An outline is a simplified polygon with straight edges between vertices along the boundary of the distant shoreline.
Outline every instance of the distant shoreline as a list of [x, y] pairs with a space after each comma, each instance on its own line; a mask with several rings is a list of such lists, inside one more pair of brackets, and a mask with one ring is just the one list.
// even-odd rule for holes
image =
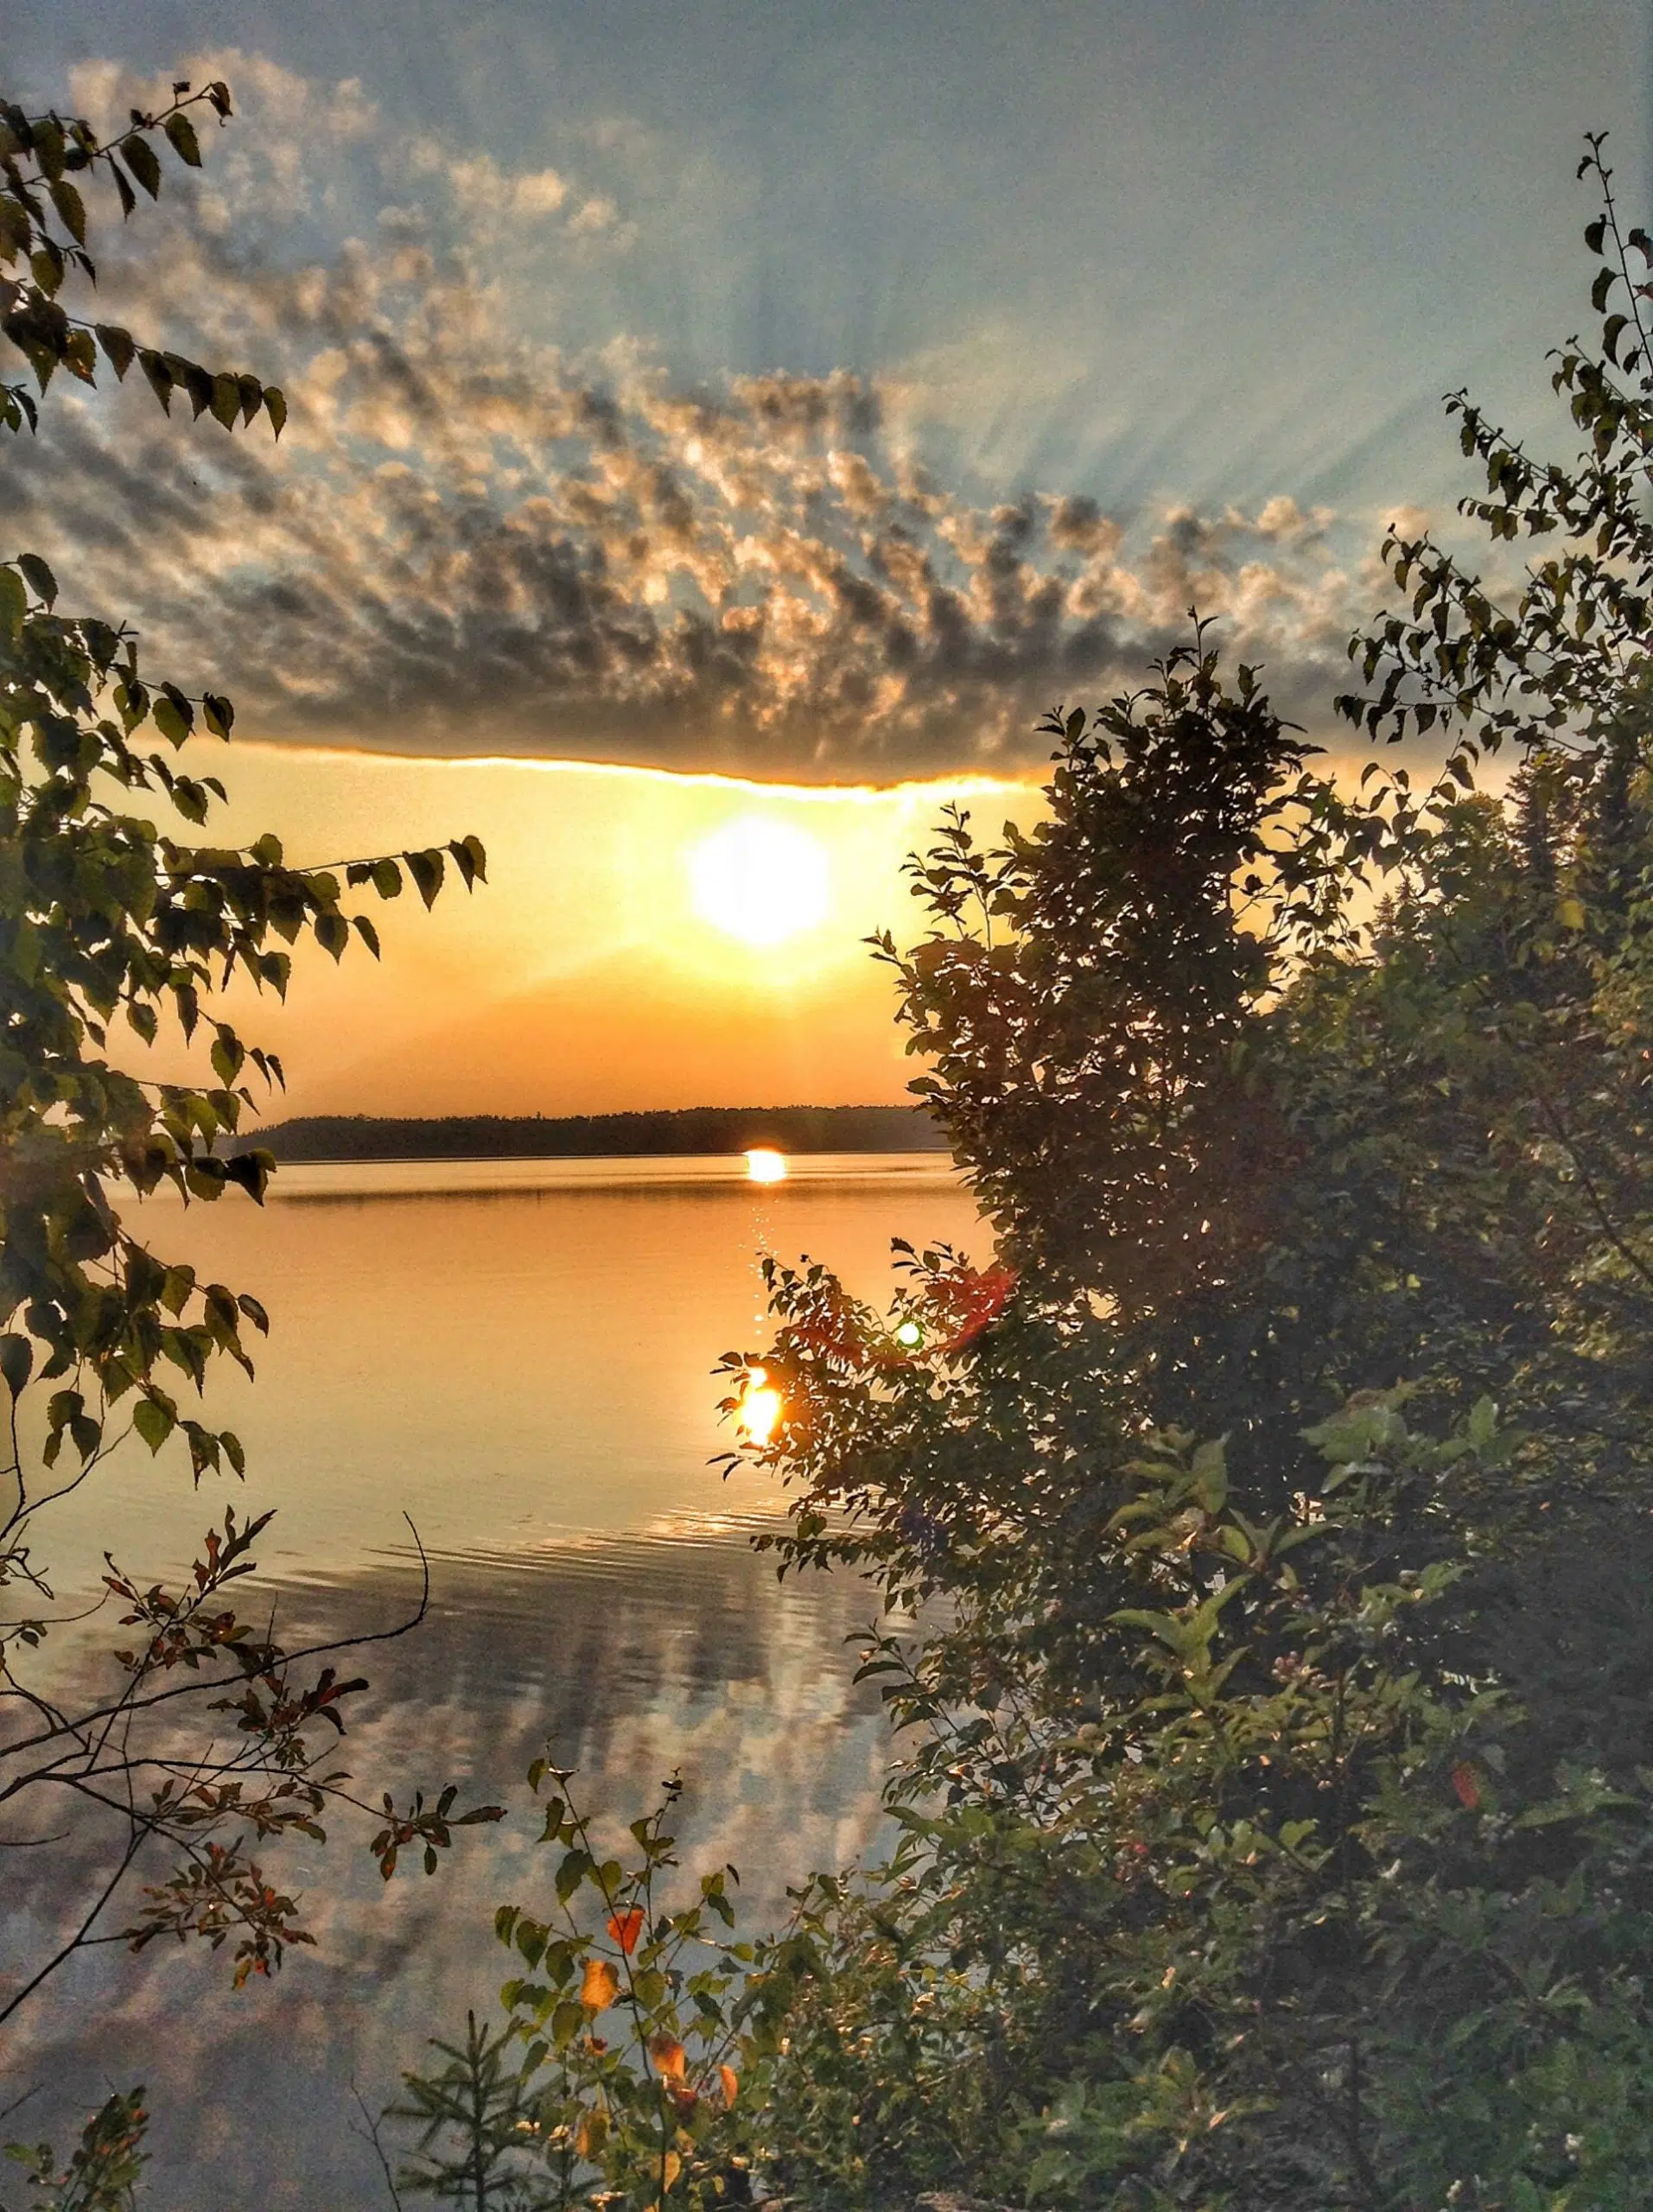
[[896, 1106], [787, 1106], [771, 1108], [697, 1108], [563, 1116], [449, 1116], [431, 1118], [354, 1116], [299, 1116], [258, 1132], [244, 1132], [234, 1150], [266, 1149], [279, 1161], [635, 1157], [741, 1153], [763, 1146], [793, 1154], [945, 1151], [943, 1135], [923, 1108]]

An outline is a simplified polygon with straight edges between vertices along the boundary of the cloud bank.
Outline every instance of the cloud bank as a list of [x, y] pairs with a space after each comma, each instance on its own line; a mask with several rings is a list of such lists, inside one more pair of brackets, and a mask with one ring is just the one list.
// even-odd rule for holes
[[[714, 388], [683, 389], [635, 334], [593, 352], [558, 342], [560, 308], [634, 245], [646, 213], [626, 206], [624, 131], [588, 132], [574, 165], [511, 172], [484, 150], [393, 131], [358, 84], [315, 85], [253, 56], [214, 54], [193, 67], [230, 81], [242, 117], [211, 145], [199, 181], [169, 168], [162, 200], [106, 245], [95, 311], [213, 364], [244, 365], [286, 387], [291, 417], [283, 442], [162, 420], [143, 392], [53, 392], [39, 435], [4, 454], [8, 537], [58, 561], [75, 607], [136, 623], [153, 670], [231, 694], [251, 734], [448, 755], [512, 753], [720, 769], [792, 780], [875, 780], [1040, 761], [1039, 714], [1141, 682], [1149, 660], [1186, 639], [1194, 604], [1240, 658], [1263, 662], [1281, 705], [1321, 721], [1361, 600], [1336, 551], [1336, 518], [1279, 495], [1252, 514], [1201, 515], [1178, 505], [1115, 515], [1084, 490], [1031, 485], [1006, 498], [949, 462], [949, 428], [921, 372], [732, 374]], [[75, 73], [72, 104], [104, 124], [156, 97], [106, 62]]]

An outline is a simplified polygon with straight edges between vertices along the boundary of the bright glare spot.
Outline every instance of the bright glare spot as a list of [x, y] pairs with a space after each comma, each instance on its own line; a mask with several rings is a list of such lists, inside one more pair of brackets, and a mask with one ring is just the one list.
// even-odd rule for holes
[[788, 1170], [785, 1155], [777, 1150], [766, 1147], [749, 1148], [745, 1154], [748, 1179], [755, 1183], [773, 1184], [786, 1179]]
[[826, 916], [830, 901], [827, 856], [817, 839], [792, 827], [758, 816], [749, 815], [711, 834], [690, 849], [687, 861], [694, 910], [702, 920], [755, 949], [772, 947], [817, 925]]
[[747, 1385], [741, 1401], [740, 1422], [748, 1441], [760, 1447], [770, 1442], [781, 1417], [784, 1405], [779, 1390], [768, 1384], [766, 1369], [755, 1367], [750, 1370]]
[[900, 1322], [893, 1332], [895, 1340], [906, 1349], [917, 1349], [923, 1342], [923, 1332], [920, 1325], [915, 1319], [908, 1318]]

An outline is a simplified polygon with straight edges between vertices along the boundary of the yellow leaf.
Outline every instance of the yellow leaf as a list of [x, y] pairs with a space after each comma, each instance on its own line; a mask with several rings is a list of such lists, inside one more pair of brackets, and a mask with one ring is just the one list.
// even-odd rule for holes
[[1556, 918], [1561, 926], [1570, 931], [1583, 931], [1586, 921], [1586, 909], [1578, 899], [1568, 896], [1557, 900]]
[[593, 1956], [585, 1962], [582, 1984], [581, 2004], [594, 2013], [614, 2003], [619, 1987], [618, 1977], [613, 1966], [606, 1960]]
[[607, 2112], [595, 2108], [582, 2114], [575, 2131], [575, 2144], [577, 2153], [583, 2158], [594, 2158], [601, 2152], [608, 2133], [608, 2120]]
[[663, 2164], [664, 2189], [669, 2190], [673, 2186], [682, 2170], [682, 2159], [677, 2152], [669, 2150], [665, 2152]]

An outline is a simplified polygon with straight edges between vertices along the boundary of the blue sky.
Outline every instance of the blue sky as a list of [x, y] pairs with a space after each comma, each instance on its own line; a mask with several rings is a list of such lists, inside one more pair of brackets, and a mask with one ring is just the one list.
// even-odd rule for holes
[[1569, 448], [1548, 404], [1542, 353], [1586, 319], [1580, 133], [1606, 127], [1627, 206], [1645, 215], [1650, 10], [1643, 4], [1058, 4], [900, 0], [870, 5], [381, 1], [381, 5], [10, 3], [5, 70], [30, 102], [116, 103], [143, 78], [222, 70], [243, 111], [193, 193], [175, 184], [105, 279], [122, 311], [284, 381], [300, 405], [275, 458], [150, 421], [130, 397], [71, 404], [33, 453], [7, 459], [12, 503], [39, 541], [125, 601], [181, 675], [232, 683], [262, 733], [372, 747], [623, 759], [817, 779], [1014, 766], [1043, 751], [1027, 734], [1043, 705], [1130, 680], [1198, 595], [1307, 718], [1323, 721], [1349, 625], [1376, 601], [1370, 556], [1389, 513], [1445, 514], [1464, 482], [1439, 395], [1467, 381], [1499, 412]]

